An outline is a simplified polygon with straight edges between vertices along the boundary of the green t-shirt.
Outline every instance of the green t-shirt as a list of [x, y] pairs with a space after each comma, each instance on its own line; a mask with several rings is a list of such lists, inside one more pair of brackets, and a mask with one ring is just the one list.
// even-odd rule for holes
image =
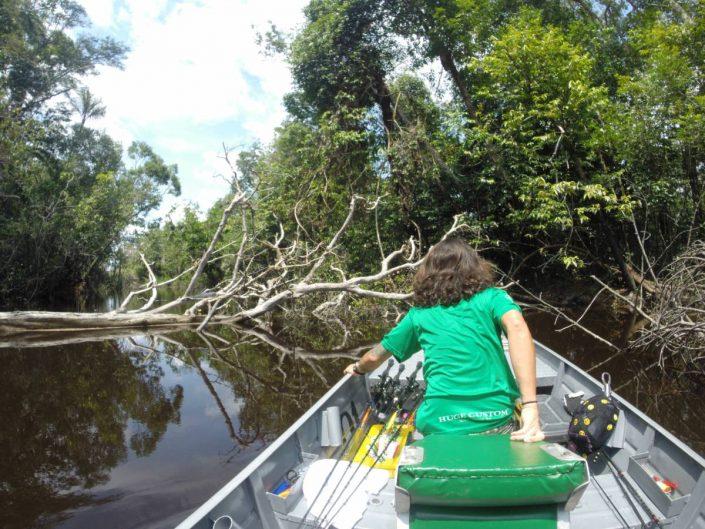
[[[419, 410], [419, 419], [433, 408], [436, 414], [447, 408], [448, 414], [439, 416], [435, 431], [453, 431], [459, 428], [469, 431], [482, 431], [507, 422], [519, 393], [515, 380], [504, 354], [501, 338], [502, 330], [501, 317], [510, 310], [521, 310], [504, 290], [495, 287], [483, 290], [453, 306], [414, 307], [405, 316], [382, 340], [381, 345], [399, 361], [404, 361], [417, 351], [423, 348], [425, 359], [423, 370], [426, 383], [425, 399], [446, 397], [445, 401], [453, 405], [439, 405], [441, 399], [424, 404], [425, 410]], [[464, 404], [458, 408], [459, 400]]]

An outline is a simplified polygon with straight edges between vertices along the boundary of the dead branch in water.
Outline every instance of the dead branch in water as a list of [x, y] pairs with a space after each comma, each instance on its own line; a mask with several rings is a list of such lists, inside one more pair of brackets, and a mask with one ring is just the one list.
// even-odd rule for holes
[[[130, 293], [115, 311], [104, 313], [0, 312], [0, 344], [21, 344], [23, 337], [44, 335], [43, 343], [67, 343], [66, 332], [78, 330], [85, 333], [104, 331], [118, 332], [122, 329], [166, 329], [175, 326], [191, 326], [202, 332], [213, 324], [261, 324], [272, 311], [287, 310], [297, 300], [306, 297], [314, 299], [312, 316], [338, 326], [343, 332], [341, 351], [351, 335], [338, 315], [352, 296], [394, 301], [408, 300], [411, 293], [399, 290], [399, 282], [390, 281], [396, 274], [408, 274], [417, 269], [423, 258], [420, 237], [412, 236], [395, 250], [384, 244], [377, 216], [382, 197], [350, 196], [346, 216], [328, 240], [314, 241], [299, 215], [297, 202], [293, 211], [295, 226], [290, 234], [280, 222], [275, 234], [268, 239], [253, 221], [255, 186], [244, 181], [237, 171], [228, 150], [224, 148], [224, 158], [231, 170], [230, 182], [233, 193], [208, 244], [197, 261], [174, 277], [158, 281], [147, 259], [139, 254], [148, 276], [148, 282]], [[582, 320], [599, 295], [606, 292], [630, 306], [648, 325], [640, 329], [633, 345], [657, 350], [661, 366], [664, 356], [679, 355], [686, 362], [701, 362], [705, 356], [705, 244], [698, 240], [665, 271], [654, 269], [658, 260], [648, 257], [644, 242], [646, 236], [631, 219], [641, 254], [635, 263], [626, 264], [638, 289], [627, 296], [593, 276], [601, 288], [582, 314], [576, 318], [517, 283], [528, 302], [569, 322], [558, 333], [572, 327], [578, 328], [620, 354], [624, 350], [585, 326]], [[358, 217], [365, 213], [375, 215], [373, 242], [379, 250], [380, 258], [376, 271], [365, 275], [351, 275], [344, 266], [342, 241]], [[198, 292], [207, 264], [232, 258], [232, 264], [226, 279]], [[177, 299], [159, 304], [159, 292], [183, 278], [189, 280]], [[443, 239], [469, 228], [458, 214]], [[149, 292], [149, 297], [139, 308], [129, 308], [135, 298]], [[526, 256], [514, 270], [524, 267]], [[502, 282], [515, 285], [508, 276]], [[613, 355], [593, 369], [611, 360]]]
[[578, 328], [598, 341], [617, 351], [621, 351], [621, 348], [611, 342], [603, 337], [595, 333], [582, 324], [581, 322], [587, 313], [589, 308], [602, 291], [597, 293], [579, 318], [573, 319], [561, 309], [550, 303], [540, 295], [535, 294], [517, 282], [516, 285], [530, 298], [534, 301], [534, 307], [552, 314], [559, 318], [569, 322], [570, 323], [557, 331], [560, 332], [572, 327]]
[[648, 309], [648, 317], [650, 324], [642, 329], [632, 345], [658, 352], [659, 358], [658, 363], [662, 367], [666, 358], [675, 357], [687, 364], [703, 365], [705, 358], [705, 241], [696, 241], [666, 268], [664, 277], [660, 282], [660, 289], [658, 295], [654, 297]]

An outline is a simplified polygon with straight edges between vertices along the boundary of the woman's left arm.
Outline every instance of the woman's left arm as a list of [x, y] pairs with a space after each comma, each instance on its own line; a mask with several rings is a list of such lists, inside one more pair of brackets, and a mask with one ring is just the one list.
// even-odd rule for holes
[[381, 344], [377, 344], [376, 346], [362, 356], [358, 361], [347, 366], [344, 371], [346, 374], [359, 375], [368, 373], [373, 371], [388, 359], [392, 355]]
[[521, 395], [521, 399], [524, 404], [521, 411], [522, 421], [522, 428], [510, 434], [513, 440], [522, 440], [526, 442], [533, 442], [542, 440], [544, 436], [540, 426], [537, 400], [536, 395], [536, 361], [534, 343], [528, 327], [520, 311], [516, 310], [509, 310], [503, 315], [501, 320], [509, 342], [509, 354]]

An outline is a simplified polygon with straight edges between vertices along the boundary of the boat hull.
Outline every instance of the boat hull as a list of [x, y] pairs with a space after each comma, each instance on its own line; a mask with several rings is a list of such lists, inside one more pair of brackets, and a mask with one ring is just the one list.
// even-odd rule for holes
[[[655, 513], [663, 525], [674, 529], [705, 528], [705, 460], [646, 415], [619, 396], [615, 396], [622, 409], [623, 437], [611, 451], [614, 462], [637, 492], [644, 507], [632, 508], [624, 487], [609, 470], [598, 464], [591, 465], [593, 480], [575, 509], [564, 514], [561, 524], [566, 529], [618, 529], [628, 525], [635, 528], [641, 527], [638, 514], [648, 519], [646, 508]], [[176, 529], [212, 529], [215, 519], [226, 514], [234, 520], [234, 529], [269, 529], [296, 528], [306, 511], [306, 505], [299, 490], [295, 490], [285, 499], [269, 492], [290, 469], [304, 470], [316, 458], [330, 456], [330, 450], [320, 445], [322, 411], [333, 405], [352, 415], [361, 412], [368, 403], [369, 388], [379, 377], [381, 369], [367, 377], [345, 376], [310, 409], [235, 477], [178, 525]], [[563, 408], [563, 395], [580, 391], [587, 397], [601, 393], [601, 384], [587, 373], [537, 341], [537, 380], [542, 424], [549, 435], [566, 432], [569, 416]], [[355, 525], [357, 529], [393, 529], [396, 525], [393, 480], [370, 504], [363, 518]], [[679, 490], [674, 494], [665, 494], [652, 479], [655, 472], [679, 484]], [[422, 356], [421, 351], [407, 361], [409, 372]]]

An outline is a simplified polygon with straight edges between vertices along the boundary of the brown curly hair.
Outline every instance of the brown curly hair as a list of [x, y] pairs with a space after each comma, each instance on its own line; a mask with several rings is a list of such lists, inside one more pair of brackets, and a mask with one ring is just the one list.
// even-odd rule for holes
[[424, 259], [413, 280], [414, 300], [415, 305], [430, 307], [436, 305], [451, 306], [494, 284], [494, 275], [491, 263], [483, 258], [471, 247], [464, 241], [459, 239], [444, 240], [433, 246]]

